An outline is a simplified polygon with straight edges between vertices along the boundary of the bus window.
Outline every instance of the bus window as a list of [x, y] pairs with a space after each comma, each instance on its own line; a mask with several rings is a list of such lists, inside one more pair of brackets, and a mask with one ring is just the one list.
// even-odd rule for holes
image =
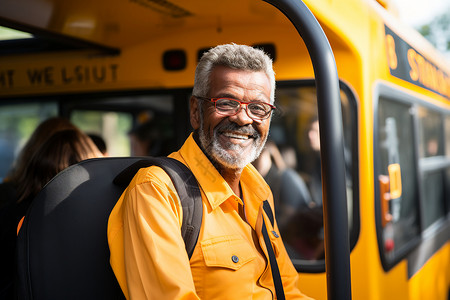
[[[287, 167], [294, 169], [307, 189], [307, 200], [303, 199], [308, 205], [298, 205], [296, 213], [289, 223], [285, 218], [282, 200], [277, 202], [277, 188], [271, 185], [276, 205], [275, 211], [285, 245], [295, 266], [305, 272], [312, 272], [319, 271], [319, 267], [323, 262], [323, 225], [320, 154], [319, 127], [317, 116], [317, 109], [316, 90], [312, 81], [302, 81], [298, 83], [279, 82], [276, 91], [276, 100], [277, 112], [273, 116], [269, 138], [277, 147]], [[354, 209], [358, 192], [353, 182], [358, 182], [355, 171], [357, 165], [356, 140], [356, 117], [355, 98], [348, 88], [341, 84], [341, 97], [344, 131], [347, 177], [347, 191], [350, 235], [352, 245], [356, 244], [356, 236], [353, 232], [357, 229]], [[266, 179], [270, 186], [270, 179]]]
[[56, 102], [36, 102], [32, 103], [26, 103], [14, 105], [4, 105], [0, 111], [0, 182], [4, 179], [21, 150], [23, 146], [35, 129], [41, 122], [50, 117], [57, 116], [58, 112], [58, 108]]
[[419, 129], [420, 133], [419, 138], [419, 154], [420, 158], [431, 157], [443, 155], [443, 149], [444, 144], [442, 128], [443, 120], [442, 116], [438, 113], [428, 109], [419, 106], [418, 112], [419, 118]]
[[107, 148], [109, 156], [130, 156], [130, 143], [127, 135], [133, 125], [133, 116], [129, 113], [125, 113], [110, 111], [100, 111], [76, 110], [71, 113], [71, 120], [73, 124], [77, 126], [83, 131], [89, 134], [96, 134], [104, 138]]
[[419, 164], [421, 172], [421, 197], [423, 205], [423, 211], [422, 216], [424, 229], [428, 227], [437, 220], [445, 215], [445, 170], [441, 169], [443, 164], [439, 163], [442, 159], [444, 152], [443, 118], [441, 114], [425, 108], [421, 107], [418, 109], [419, 123]]
[[[399, 258], [406, 249], [409, 243], [418, 237], [420, 230], [418, 196], [416, 181], [415, 150], [412, 109], [411, 105], [395, 102], [381, 96], [378, 105], [378, 134], [376, 137], [378, 140], [378, 147], [375, 151], [378, 155], [378, 174], [379, 178], [384, 178], [389, 175], [389, 168], [396, 164], [400, 165], [402, 192], [395, 198], [391, 198], [389, 202], [389, 212], [392, 217], [391, 221], [384, 225], [382, 232], [382, 243], [381, 248], [391, 264], [394, 259]], [[382, 194], [380, 198], [385, 197]], [[379, 188], [382, 188], [382, 183]]]
[[[64, 112], [65, 110], [73, 123], [87, 133], [100, 135], [106, 142], [109, 156], [125, 156], [134, 155], [131, 150], [131, 144], [130, 131], [139, 132], [139, 138], [146, 142], [150, 141], [148, 147], [152, 147], [145, 155], [159, 156], [160, 155], [167, 155], [176, 150], [175, 133], [177, 122], [175, 122], [176, 114], [174, 95], [168, 94], [158, 94], [154, 95], [146, 94], [132, 94], [123, 96], [119, 95], [115, 96], [103, 95], [90, 96], [85, 96], [83, 101], [70, 100], [62, 104]], [[187, 102], [185, 95], [182, 100]], [[145, 154], [140, 154], [137, 156], [142, 156]]]

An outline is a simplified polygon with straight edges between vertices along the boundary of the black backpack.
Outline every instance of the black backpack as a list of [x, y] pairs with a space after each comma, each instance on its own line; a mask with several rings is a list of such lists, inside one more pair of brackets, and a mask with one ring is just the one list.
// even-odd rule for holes
[[28, 211], [18, 237], [17, 251], [18, 273], [18, 285], [17, 290], [19, 299], [125, 299], [109, 263], [109, 250], [106, 233], [109, 215], [116, 202], [137, 171], [143, 167], [157, 165], [165, 170], [173, 182], [183, 206], [183, 223], [181, 231], [186, 245], [186, 250], [190, 257], [197, 241], [203, 215], [201, 196], [197, 181], [189, 169], [179, 161], [165, 157], [156, 158], [150, 157], [142, 158], [129, 157], [125, 158], [104, 158], [87, 160], [70, 167], [60, 173], [48, 183], [33, 201], [32, 205]]

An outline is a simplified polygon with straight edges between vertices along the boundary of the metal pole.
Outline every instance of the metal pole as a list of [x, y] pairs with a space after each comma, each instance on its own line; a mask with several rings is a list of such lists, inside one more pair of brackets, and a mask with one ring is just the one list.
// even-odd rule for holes
[[291, 22], [295, 27], [304, 41], [309, 53], [314, 69], [317, 93], [318, 110], [320, 129], [322, 183], [325, 241], [325, 252], [328, 300], [351, 300], [351, 284], [347, 209], [343, 133], [339, 83], [334, 56], [327, 38], [315, 17], [301, 0], [263, 0], [278, 8]]

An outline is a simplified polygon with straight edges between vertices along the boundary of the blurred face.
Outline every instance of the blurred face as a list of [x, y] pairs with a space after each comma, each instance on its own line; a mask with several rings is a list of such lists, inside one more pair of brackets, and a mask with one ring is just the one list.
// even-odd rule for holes
[[149, 155], [148, 151], [149, 147], [149, 142], [144, 142], [138, 139], [135, 135], [131, 134], [129, 135], [130, 141], [130, 146], [131, 156], [145, 156]]
[[[194, 129], [198, 130], [202, 149], [220, 166], [230, 169], [241, 169], [257, 158], [263, 148], [269, 132], [270, 118], [263, 120], [255, 120], [249, 117], [246, 111], [246, 106], [242, 106], [239, 112], [233, 116], [227, 116], [217, 113], [212, 102], [202, 100], [199, 105], [203, 105], [201, 114], [195, 98], [191, 100], [191, 122]], [[224, 97], [236, 99], [243, 102], [262, 101], [270, 104], [270, 97], [271, 87], [269, 79], [264, 72], [258, 72], [238, 70], [220, 66], [214, 68], [211, 74], [209, 97]]]
[[320, 142], [319, 127], [319, 123], [320, 122], [316, 121], [312, 123], [309, 130], [308, 135], [310, 142], [311, 148], [316, 151], [320, 151]]

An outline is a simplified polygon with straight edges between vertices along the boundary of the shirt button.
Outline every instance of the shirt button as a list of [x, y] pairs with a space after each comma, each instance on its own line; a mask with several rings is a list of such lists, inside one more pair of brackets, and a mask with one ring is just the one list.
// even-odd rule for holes
[[234, 263], [238, 263], [239, 261], [239, 260], [238, 256], [234, 255], [233, 254], [232, 258], [231, 258]]
[[276, 231], [272, 231], [273, 234], [277, 239], [279, 236]]

